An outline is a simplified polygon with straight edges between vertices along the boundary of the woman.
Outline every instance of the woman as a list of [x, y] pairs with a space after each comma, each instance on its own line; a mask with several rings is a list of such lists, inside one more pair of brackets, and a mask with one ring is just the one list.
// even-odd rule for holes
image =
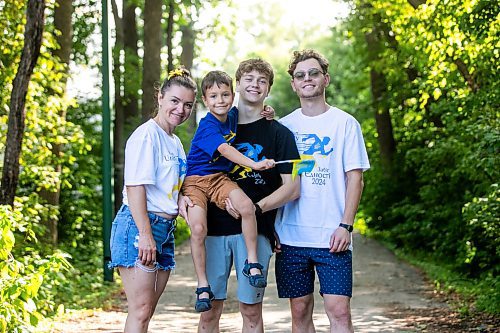
[[123, 283], [128, 303], [128, 314], [124, 331], [128, 333], [146, 332], [159, 298], [166, 287], [170, 272], [175, 267], [174, 254], [174, 241], [175, 219], [178, 213], [178, 204], [179, 190], [186, 172], [186, 158], [180, 139], [173, 134], [174, 129], [189, 118], [194, 106], [196, 93], [196, 84], [184, 68], [171, 71], [158, 92], [158, 112], [154, 117], [137, 128], [127, 141], [125, 152], [123, 203], [112, 225], [111, 238], [111, 252], [112, 260], [109, 267], [118, 267]]

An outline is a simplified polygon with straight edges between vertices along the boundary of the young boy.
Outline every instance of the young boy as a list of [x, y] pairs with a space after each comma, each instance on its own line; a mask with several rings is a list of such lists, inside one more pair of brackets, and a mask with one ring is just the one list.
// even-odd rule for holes
[[262, 288], [267, 285], [266, 280], [261, 271], [263, 267], [257, 260], [257, 229], [254, 204], [234, 182], [225, 174], [232, 169], [232, 162], [256, 170], [265, 170], [274, 166], [274, 160], [265, 159], [257, 162], [245, 156], [230, 145], [235, 139], [238, 116], [237, 108], [231, 108], [234, 97], [232, 81], [229, 75], [221, 71], [212, 71], [207, 74], [202, 81], [202, 99], [209, 112], [200, 122], [192, 142], [191, 149], [187, 158], [187, 174], [182, 189], [183, 194], [191, 199], [194, 205], [188, 209], [188, 220], [191, 231], [191, 238], [190, 242], [193, 261], [198, 280], [197, 297], [194, 309], [198, 312], [210, 311], [213, 294], [208, 283], [205, 270], [205, 247], [204, 243], [207, 232], [207, 224], [206, 217], [208, 201], [214, 202], [218, 207], [225, 209], [225, 200], [229, 198], [236, 211], [240, 214], [242, 221], [242, 229], [247, 249], [247, 261], [242, 273], [249, 278], [250, 285], [257, 288]]

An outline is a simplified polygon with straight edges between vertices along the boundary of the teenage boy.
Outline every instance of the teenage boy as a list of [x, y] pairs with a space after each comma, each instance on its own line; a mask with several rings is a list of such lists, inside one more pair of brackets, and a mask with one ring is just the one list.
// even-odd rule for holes
[[353, 332], [350, 310], [350, 299], [352, 295], [352, 243], [351, 233], [363, 186], [363, 171], [370, 167], [359, 123], [352, 116], [341, 110], [326, 103], [325, 90], [331, 80], [328, 71], [329, 63], [322, 55], [312, 49], [294, 53], [288, 71], [291, 76], [291, 86], [300, 99], [301, 107], [282, 119], [281, 122], [293, 132], [300, 153], [306, 158], [314, 158], [315, 164], [313, 171], [302, 175], [300, 199], [284, 206], [276, 220], [276, 231], [279, 238], [281, 251], [276, 256], [276, 275], [279, 298], [290, 298], [292, 321], [292, 332], [300, 333], [315, 332], [312, 318], [314, 302], [314, 285], [315, 269], [319, 278], [320, 286], [320, 293], [323, 297], [325, 310], [330, 322], [330, 332]]
[[246, 246], [245, 263], [241, 270], [251, 286], [257, 288], [266, 287], [266, 280], [262, 272], [263, 266], [257, 261], [257, 225], [255, 215], [255, 208], [251, 199], [225, 174], [233, 168], [233, 163], [255, 170], [263, 170], [274, 167], [274, 161], [269, 159], [256, 161], [245, 156], [232, 146], [235, 139], [238, 116], [238, 110], [232, 107], [234, 97], [232, 80], [226, 73], [219, 71], [211, 71], [202, 79], [202, 99], [209, 112], [201, 121], [192, 141], [191, 148], [187, 158], [187, 172], [182, 189], [183, 194], [189, 198], [194, 205], [187, 210], [188, 221], [191, 231], [190, 245], [192, 257], [198, 281], [196, 292], [197, 297], [195, 305], [195, 311], [202, 312], [210, 310], [213, 294], [205, 273], [205, 242], [207, 228], [206, 215], [208, 202], [212, 202], [221, 208], [226, 208], [225, 200], [229, 198], [234, 208], [242, 218], [242, 230]]
[[[242, 333], [264, 332], [262, 316], [262, 305], [265, 288], [250, 288], [240, 273], [245, 261], [245, 244], [241, 224], [226, 212], [210, 204], [208, 212], [208, 236], [206, 240], [207, 262], [207, 276], [215, 296], [212, 310], [201, 314], [198, 331], [206, 333], [219, 332], [219, 323], [223, 308], [224, 301], [227, 297], [227, 284], [231, 269], [234, 264], [238, 280], [237, 295], [239, 302], [239, 307], [243, 320]], [[264, 119], [260, 113], [264, 106], [264, 99], [268, 96], [275, 75], [270, 64], [260, 59], [250, 59], [240, 63], [236, 73], [236, 89], [239, 93], [238, 109], [239, 113], [238, 133], [234, 145], [240, 151], [255, 161], [259, 161], [268, 158], [278, 161], [299, 158], [293, 135], [289, 130], [278, 122]], [[300, 191], [298, 178], [292, 181], [291, 172], [293, 167], [289, 164], [278, 164], [275, 168], [263, 171], [254, 171], [237, 166], [228, 174], [255, 203], [258, 226], [258, 261], [264, 266], [262, 273], [267, 277], [269, 263], [275, 243], [274, 236], [274, 221], [277, 208], [289, 201], [297, 198]]]

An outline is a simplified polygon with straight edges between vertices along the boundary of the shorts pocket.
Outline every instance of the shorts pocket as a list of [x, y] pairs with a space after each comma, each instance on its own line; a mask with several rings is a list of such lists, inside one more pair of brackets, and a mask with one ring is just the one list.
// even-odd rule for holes
[[164, 251], [166, 246], [169, 242], [173, 242], [174, 237], [175, 225], [175, 220], [171, 221], [151, 221], [151, 226], [154, 239], [155, 240], [158, 253], [162, 254]]
[[111, 253], [113, 250], [113, 246], [115, 238], [117, 227], [117, 223], [113, 222], [112, 224], [110, 240], [110, 247]]

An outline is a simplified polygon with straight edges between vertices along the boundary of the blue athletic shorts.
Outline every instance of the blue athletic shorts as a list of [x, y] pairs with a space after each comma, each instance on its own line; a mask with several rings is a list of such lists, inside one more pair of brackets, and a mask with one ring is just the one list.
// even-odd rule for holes
[[[242, 274], [244, 263], [247, 257], [247, 252], [245, 242], [242, 234], [227, 236], [208, 236], [205, 241], [206, 253], [206, 272], [209, 284], [217, 300], [225, 300], [227, 297], [227, 289], [228, 281], [234, 261], [236, 276], [238, 280], [237, 295], [239, 301], [246, 304], [255, 304], [263, 302], [265, 288], [255, 288], [249, 284], [249, 279]], [[269, 263], [273, 253], [268, 239], [262, 235], [258, 235], [257, 255], [259, 263], [263, 265], [263, 274], [267, 279]]]
[[297, 247], [281, 244], [281, 253], [277, 253], [275, 270], [277, 283], [278, 295], [281, 298], [295, 298], [305, 296], [314, 292], [315, 268], [317, 272], [320, 284], [320, 294], [342, 295], [352, 297], [352, 252], [349, 250], [338, 253], [330, 253], [328, 248], [319, 248]]
[[[128, 206], [122, 205], [115, 218], [112, 224], [110, 243], [111, 251], [111, 261], [108, 267], [112, 268], [120, 266], [129, 268], [136, 266], [140, 267], [138, 260], [138, 244], [139, 232]], [[152, 231], [156, 244], [157, 250], [155, 268], [157, 270], [171, 270], [175, 268], [174, 251], [175, 247], [174, 234], [176, 223], [175, 219], [170, 220], [152, 213], [148, 213]]]

